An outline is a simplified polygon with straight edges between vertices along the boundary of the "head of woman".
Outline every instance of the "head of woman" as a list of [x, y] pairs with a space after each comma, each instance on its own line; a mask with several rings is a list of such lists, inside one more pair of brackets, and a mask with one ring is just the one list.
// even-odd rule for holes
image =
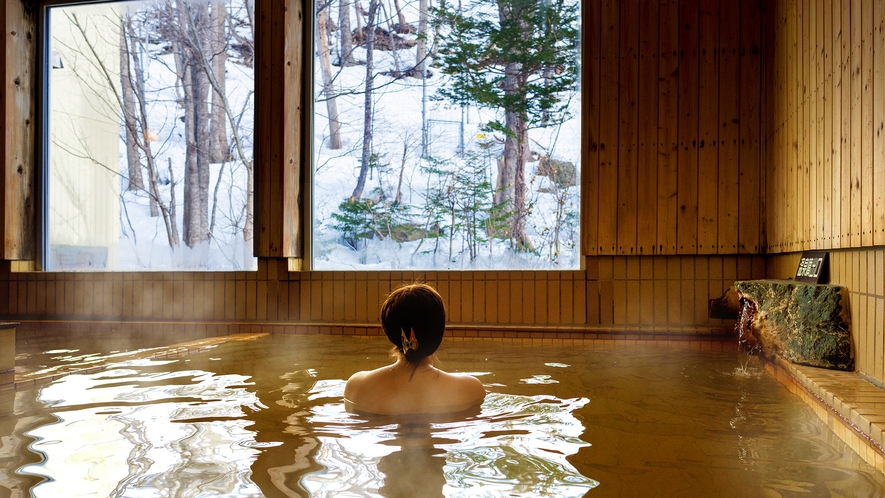
[[381, 312], [382, 326], [389, 340], [394, 344], [395, 348], [408, 362], [416, 365], [436, 351], [443, 338], [445, 326], [445, 308], [442, 298], [436, 290], [425, 284], [413, 284], [401, 287], [393, 291], [382, 305]]

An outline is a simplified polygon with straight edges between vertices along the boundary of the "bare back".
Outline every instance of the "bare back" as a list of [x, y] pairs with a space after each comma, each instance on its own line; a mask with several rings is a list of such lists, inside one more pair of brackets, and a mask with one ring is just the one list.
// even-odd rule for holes
[[481, 382], [473, 376], [462, 374], [451, 374], [435, 368], [428, 362], [422, 362], [417, 368], [400, 359], [395, 364], [368, 371], [356, 372], [347, 382], [344, 395], [347, 407], [356, 411], [379, 414], [453, 413], [463, 411], [480, 404], [485, 396], [485, 390]]

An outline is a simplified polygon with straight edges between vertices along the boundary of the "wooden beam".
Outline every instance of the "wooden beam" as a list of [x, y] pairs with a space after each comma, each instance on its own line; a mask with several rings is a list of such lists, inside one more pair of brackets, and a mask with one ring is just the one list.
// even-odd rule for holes
[[3, 86], [0, 90], [0, 107], [4, 114], [4, 119], [0, 120], [3, 168], [0, 178], [0, 189], [3, 193], [2, 212], [3, 260], [30, 260], [36, 258], [36, 221], [34, 141], [35, 137], [35, 93], [36, 28], [32, 6], [27, 10], [23, 2], [11, 0], [0, 5], [0, 25], [3, 31], [5, 49], [0, 56]]
[[305, 41], [304, 2], [292, 0], [255, 3], [257, 21], [255, 59], [256, 108], [255, 135], [255, 227], [254, 254], [259, 257], [277, 257], [300, 258], [305, 256], [304, 237], [304, 204], [302, 198], [303, 181], [310, 168], [309, 159], [302, 149], [303, 133], [310, 128], [305, 125], [304, 104], [307, 98], [301, 92], [309, 86], [303, 84]]
[[599, 178], [600, 156], [599, 152], [600, 128], [600, 90], [601, 76], [600, 72], [601, 42], [601, 2], [593, 2], [582, 8], [584, 32], [584, 55], [582, 67], [583, 92], [582, 121], [583, 136], [582, 141], [581, 198], [581, 229], [582, 255], [598, 255], [599, 190]]

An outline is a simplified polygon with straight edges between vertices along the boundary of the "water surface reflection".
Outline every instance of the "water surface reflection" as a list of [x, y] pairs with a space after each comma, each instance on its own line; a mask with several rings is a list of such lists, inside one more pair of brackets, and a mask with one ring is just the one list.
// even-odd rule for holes
[[879, 496], [885, 494], [885, 476], [860, 460], [811, 411], [759, 367], [733, 351], [707, 351], [586, 343], [578, 347], [522, 345], [517, 341], [454, 341], [442, 350], [443, 369], [476, 374], [490, 391], [481, 410], [452, 417], [409, 418], [371, 417], [346, 412], [342, 400], [344, 381], [353, 371], [370, 369], [387, 361], [387, 343], [380, 338], [309, 336], [275, 336], [221, 345], [211, 351], [179, 359], [118, 362], [102, 373], [69, 376], [36, 390], [0, 391], [0, 497], [13, 496], [280, 496], [649, 496]]
[[597, 485], [596, 481], [583, 476], [567, 461], [567, 457], [589, 444], [579, 439], [585, 428], [573, 414], [590, 400], [583, 398], [561, 400], [552, 396], [524, 396], [490, 393], [480, 411], [455, 416], [391, 417], [358, 415], [346, 412], [341, 401], [345, 382], [320, 383], [308, 392], [306, 398], [317, 400], [323, 395], [329, 402], [313, 406], [303, 417], [290, 417], [291, 431], [296, 432], [305, 425], [312, 427], [318, 443], [314, 461], [323, 468], [305, 475], [299, 483], [312, 496], [339, 496], [350, 493], [365, 496], [562, 496], [581, 496]]

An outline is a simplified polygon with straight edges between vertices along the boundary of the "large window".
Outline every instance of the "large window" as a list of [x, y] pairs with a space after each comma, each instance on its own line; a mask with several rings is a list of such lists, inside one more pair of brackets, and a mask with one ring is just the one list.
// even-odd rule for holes
[[232, 270], [256, 268], [252, 252], [253, 214], [253, 62], [254, 18], [251, 0], [153, 0], [53, 7], [48, 10], [44, 68], [46, 85], [44, 166], [47, 182], [45, 268], [51, 270]]
[[315, 269], [390, 269], [577, 268], [579, 251], [580, 74], [580, 2], [576, 0], [393, 0], [331, 0], [316, 3], [315, 19], [313, 241]]

